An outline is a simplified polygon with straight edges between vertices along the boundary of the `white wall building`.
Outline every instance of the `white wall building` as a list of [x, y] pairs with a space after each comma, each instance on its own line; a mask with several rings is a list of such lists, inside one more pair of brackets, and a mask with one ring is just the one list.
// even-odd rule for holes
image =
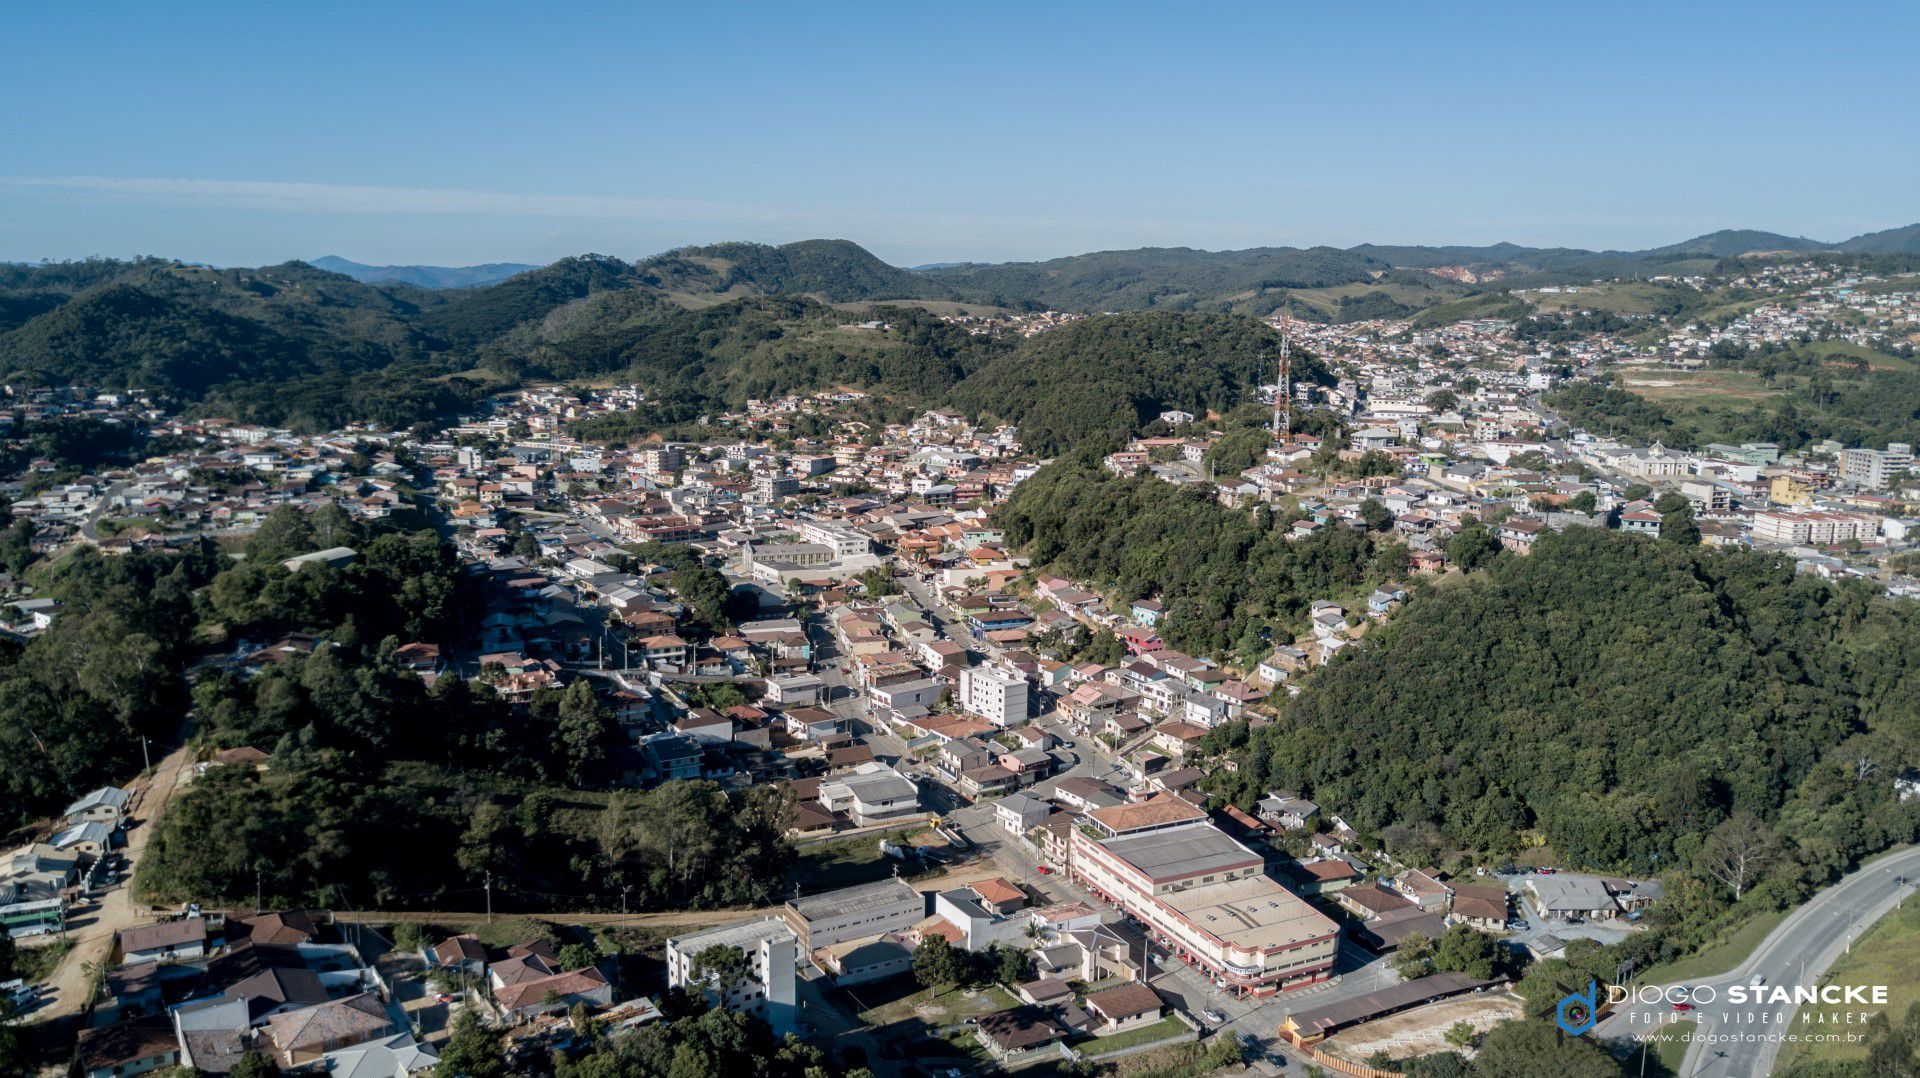
[[989, 666], [963, 668], [959, 678], [959, 703], [964, 710], [1004, 728], [1024, 723], [1028, 717], [1028, 685], [1024, 677], [1016, 673]]
[[[668, 986], [704, 990], [710, 1001], [731, 1010], [760, 1017], [771, 1025], [777, 1037], [795, 1031], [797, 944], [795, 933], [783, 919], [769, 917], [759, 921], [727, 926], [670, 939], [667, 944]], [[692, 969], [697, 955], [715, 946], [739, 948], [747, 957], [747, 976], [723, 992], [720, 986], [699, 984]]]

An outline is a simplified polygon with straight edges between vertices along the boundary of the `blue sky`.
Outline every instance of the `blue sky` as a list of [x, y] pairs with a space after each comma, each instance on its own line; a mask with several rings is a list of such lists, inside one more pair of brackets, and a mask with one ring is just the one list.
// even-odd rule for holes
[[1719, 228], [1746, 226], [1832, 239], [1920, 221], [1920, 5], [1657, 4], [1131, 4], [690, 5], [574, 4], [46, 4], [10, 8], [0, 51], [0, 259], [149, 254], [240, 265], [333, 253], [368, 262], [542, 261], [589, 250], [636, 258], [679, 245], [730, 239], [853, 238], [892, 262], [1026, 259], [1129, 246], [1493, 242], [1621, 248], [1658, 245]]

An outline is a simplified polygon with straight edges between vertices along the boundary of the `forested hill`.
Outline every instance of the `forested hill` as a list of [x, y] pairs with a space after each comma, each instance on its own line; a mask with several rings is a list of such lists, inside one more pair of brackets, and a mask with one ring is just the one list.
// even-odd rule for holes
[[[1019, 346], [992, 357], [952, 390], [951, 403], [968, 413], [994, 416], [1020, 425], [1025, 448], [1047, 457], [1084, 443], [1119, 443], [1165, 409], [1221, 413], [1254, 398], [1253, 388], [1272, 378], [1280, 341], [1273, 328], [1253, 320], [1221, 315], [1134, 312], [1086, 319], [1023, 341]], [[1330, 385], [1331, 375], [1316, 358], [1304, 355], [1294, 363], [1295, 379]]]
[[[732, 243], [680, 249], [635, 264], [603, 254], [569, 258], [481, 287], [447, 290], [362, 281], [297, 262], [255, 269], [218, 269], [156, 259], [0, 266], [0, 376], [14, 382], [72, 382], [151, 391], [242, 419], [318, 429], [360, 419], [401, 426], [458, 412], [521, 378], [605, 376], [658, 359], [649, 342], [686, 341], [680, 330], [699, 321], [760, 320], [764, 303], [800, 298], [843, 307], [849, 322], [871, 319], [870, 304], [1149, 312], [1129, 321], [1098, 321], [1025, 351], [1037, 362], [1075, 364], [1068, 350], [1090, 347], [1105, 361], [1149, 356], [1147, 368], [1053, 372], [996, 365], [991, 349], [953, 348], [954, 371], [969, 382], [955, 399], [976, 412], [1023, 417], [1033, 395], [1057, 395], [1082, 372], [1120, 397], [1107, 403], [1114, 418], [1172, 396], [1162, 374], [1169, 368], [1211, 408], [1235, 396], [1248, 374], [1228, 370], [1208, 389], [1191, 361], [1178, 358], [1181, 315], [1202, 313], [1264, 317], [1281, 308], [1318, 320], [1397, 317], [1500, 301], [1514, 282], [1712, 270], [1720, 253], [1783, 238], [1759, 233], [1720, 233], [1658, 252], [1594, 252], [1499, 245], [1480, 247], [1263, 248], [1217, 252], [1172, 247], [1100, 252], [1035, 263], [943, 265], [915, 271], [891, 266], [849, 240], [811, 240], [777, 246]], [[1867, 235], [1837, 246], [1896, 253], [1919, 244], [1913, 228]], [[1088, 420], [1044, 435], [1050, 444], [1122, 423]], [[1262, 343], [1248, 324], [1235, 362], [1255, 362]], [[825, 371], [860, 362], [864, 346], [810, 369]], [[915, 385], [900, 397], [925, 391], [924, 364], [914, 362]], [[887, 395], [886, 371], [863, 383]]]
[[880, 299], [955, 299], [950, 289], [920, 273], [891, 266], [850, 240], [822, 240], [800, 241], [779, 246], [750, 243], [727, 243], [680, 249], [642, 261], [636, 268], [648, 285], [672, 296], [686, 297], [796, 294], [840, 302]]
[[1514, 853], [1536, 834], [1572, 866], [1647, 873], [1693, 862], [1705, 835], [1730, 817], [1753, 817], [1778, 840], [1780, 871], [1822, 878], [1861, 853], [1920, 836], [1920, 806], [1897, 803], [1892, 778], [1920, 757], [1920, 614], [1861, 585], [1831, 586], [1772, 556], [1684, 547], [1588, 528], [1543, 537], [1529, 557], [1503, 557], [1491, 569], [1419, 596], [1360, 649], [1310, 678], [1279, 724], [1253, 733], [1224, 792], [1242, 799], [1279, 785], [1340, 808], [1361, 829], [1394, 831], [1402, 846]]
[[[922, 309], [884, 304], [833, 306], [799, 295], [761, 295], [720, 279], [699, 303], [686, 303], [688, 277], [668, 275], [661, 261], [635, 266], [605, 255], [567, 259], [489, 287], [447, 292], [359, 282], [297, 263], [257, 270], [216, 270], [159, 261], [86, 263], [0, 270], [0, 290], [17, 322], [0, 334], [0, 373], [8, 380], [150, 390], [217, 414], [317, 431], [361, 419], [401, 427], [471, 408], [489, 392], [534, 380], [626, 378], [648, 386], [649, 407], [582, 430], [591, 436], [620, 440], [669, 430], [750, 400], [849, 385], [870, 391], [878, 418], [897, 418], [903, 409], [949, 405], [1028, 427], [1030, 445], [1048, 454], [1089, 439], [1122, 440], [1167, 408], [1222, 412], [1249, 401], [1270, 372], [1279, 339], [1272, 329], [1244, 316], [1147, 311], [1089, 319], [1028, 339], [975, 335]], [[791, 289], [818, 291], [849, 260], [869, 259], [873, 276], [841, 275], [842, 295], [884, 290], [889, 269], [850, 245], [804, 245], [724, 250]], [[1299, 358], [1296, 377], [1324, 381], [1325, 371], [1309, 356]], [[714, 273], [715, 247], [686, 265]]]

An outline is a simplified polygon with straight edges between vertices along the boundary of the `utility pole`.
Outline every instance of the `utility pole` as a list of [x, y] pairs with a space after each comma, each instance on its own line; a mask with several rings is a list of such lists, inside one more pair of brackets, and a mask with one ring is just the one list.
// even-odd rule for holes
[[485, 884], [484, 884], [486, 895], [486, 923], [491, 925], [491, 869], [486, 870]]
[[260, 915], [263, 909], [263, 871], [260, 865], [256, 862], [256, 907], [255, 916]]
[[148, 738], [145, 734], [141, 738], [143, 754], [143, 772], [151, 772], [152, 767], [150, 757]]

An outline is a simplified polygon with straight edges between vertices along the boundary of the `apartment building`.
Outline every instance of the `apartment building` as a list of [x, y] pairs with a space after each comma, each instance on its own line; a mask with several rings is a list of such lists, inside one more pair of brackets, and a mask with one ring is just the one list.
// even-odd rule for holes
[[1827, 545], [1844, 542], [1850, 539], [1865, 541], [1877, 538], [1880, 519], [1868, 514], [1829, 512], [1794, 512], [1766, 511], [1755, 514], [1752, 523], [1752, 538], [1758, 542], [1791, 545]]
[[1911, 467], [1913, 459], [1912, 446], [1908, 443], [1890, 443], [1884, 451], [1864, 448], [1847, 448], [1840, 453], [1841, 475], [1846, 482], [1862, 489], [1885, 489], [1907, 474]]
[[[724, 1008], [767, 1020], [778, 1037], [795, 1031], [797, 936], [786, 921], [770, 916], [762, 920], [726, 926], [669, 939], [667, 945], [669, 987], [703, 989], [711, 1001]], [[733, 947], [746, 954], [747, 974], [739, 983], [726, 986], [703, 983], [693, 970], [697, 956], [713, 947]]]
[[1024, 676], [1014, 672], [990, 666], [964, 668], [959, 675], [959, 703], [966, 712], [983, 718], [999, 727], [1006, 728], [1024, 723], [1028, 717], [1028, 684]]

